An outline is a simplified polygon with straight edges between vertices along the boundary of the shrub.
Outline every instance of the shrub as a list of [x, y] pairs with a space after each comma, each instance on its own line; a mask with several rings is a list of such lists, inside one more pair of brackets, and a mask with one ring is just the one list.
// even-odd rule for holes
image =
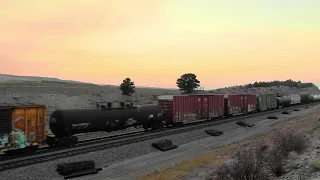
[[254, 148], [243, 149], [241, 150], [236, 152], [232, 159], [232, 163], [226, 163], [219, 167], [218, 168], [216, 172], [217, 179], [222, 180], [265, 180], [269, 179], [265, 171], [263, 154], [260, 148], [256, 147]]
[[274, 140], [276, 144], [278, 144], [280, 148], [283, 148], [285, 155], [288, 156], [288, 153], [292, 151], [297, 151], [295, 152], [300, 153], [302, 152], [307, 148], [308, 142], [306, 138], [301, 134], [297, 132], [291, 131], [285, 131], [278, 133], [277, 138]]
[[311, 168], [315, 171], [319, 171], [320, 169], [320, 160], [313, 160], [310, 164]]
[[262, 151], [263, 152], [267, 150], [268, 149], [268, 145], [266, 144], [261, 144], [259, 145], [260, 151]]
[[284, 149], [276, 145], [274, 145], [268, 152], [266, 158], [266, 163], [267, 169], [271, 171], [274, 175], [278, 176], [278, 177], [284, 174], [285, 172], [284, 164], [286, 157], [284, 152]]

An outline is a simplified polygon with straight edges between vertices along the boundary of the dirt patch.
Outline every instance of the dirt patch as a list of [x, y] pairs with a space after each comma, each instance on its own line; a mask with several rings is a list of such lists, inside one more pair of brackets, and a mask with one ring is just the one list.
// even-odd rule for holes
[[190, 174], [193, 169], [197, 168], [202, 167], [207, 164], [211, 164], [218, 165], [225, 161], [228, 155], [238, 149], [238, 145], [230, 145], [218, 149], [211, 154], [209, 154], [199, 157], [194, 158], [177, 163], [173, 166], [162, 170], [155, 171], [154, 173], [145, 175], [144, 175], [138, 178], [141, 180], [174, 180]]

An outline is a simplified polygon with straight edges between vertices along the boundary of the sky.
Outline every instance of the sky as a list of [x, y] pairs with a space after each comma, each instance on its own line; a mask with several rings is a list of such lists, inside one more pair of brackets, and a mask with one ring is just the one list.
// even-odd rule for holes
[[320, 86], [320, 74], [319, 70], [320, 62], [320, 0], [207, 0], [71, 0], [0, 0], [0, 73], [5, 74], [53, 77], [103, 84], [120, 84], [124, 78], [129, 77], [134, 81], [137, 86], [176, 87], [176, 81], [183, 73], [195, 73], [200, 81], [202, 87], [213, 88], [245, 84], [257, 81], [266, 81], [291, 79], [312, 82]]

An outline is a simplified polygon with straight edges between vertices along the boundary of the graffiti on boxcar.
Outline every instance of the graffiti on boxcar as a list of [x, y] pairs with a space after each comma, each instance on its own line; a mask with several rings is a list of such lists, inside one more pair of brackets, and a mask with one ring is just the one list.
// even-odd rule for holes
[[0, 138], [1, 143], [0, 148], [13, 149], [25, 148], [26, 147], [30, 145], [30, 142], [28, 142], [26, 137], [23, 131], [13, 131], [8, 135], [6, 135]]
[[251, 112], [256, 110], [256, 106], [253, 104], [248, 104], [248, 112]]
[[29, 132], [28, 142], [29, 140], [29, 142], [36, 141], [36, 136], [35, 132]]
[[237, 106], [232, 106], [230, 107], [229, 108], [229, 114], [234, 114], [241, 113], [241, 107]]
[[8, 142], [8, 135], [4, 135], [4, 136], [0, 138], [0, 147], [1, 149], [5, 148], [5, 147]]

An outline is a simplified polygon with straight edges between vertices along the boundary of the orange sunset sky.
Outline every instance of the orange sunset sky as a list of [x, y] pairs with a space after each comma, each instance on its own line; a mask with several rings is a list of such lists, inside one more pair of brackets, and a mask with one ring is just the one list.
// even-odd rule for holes
[[181, 74], [191, 72], [196, 73], [204, 88], [212, 88], [243, 84], [256, 81], [283, 80], [290, 78], [294, 80], [309, 81], [320, 85], [320, 0], [159, 0], [0, 0], [0, 73], [5, 74], [42, 76], [104, 84], [120, 84], [125, 77], [132, 78], [138, 86], [176, 87], [175, 81]]

